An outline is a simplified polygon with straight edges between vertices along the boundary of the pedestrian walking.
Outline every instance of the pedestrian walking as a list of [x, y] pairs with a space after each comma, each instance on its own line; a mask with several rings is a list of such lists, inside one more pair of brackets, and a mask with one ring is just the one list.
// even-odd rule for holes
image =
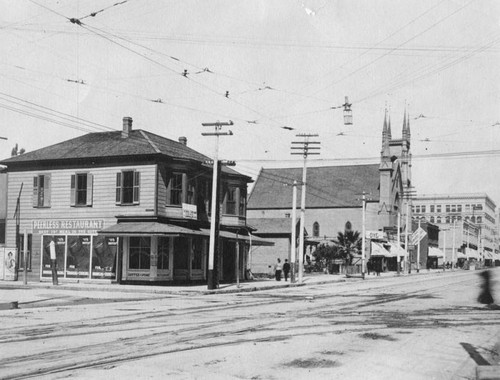
[[375, 267], [376, 275], [379, 276], [380, 276], [381, 269], [382, 265], [382, 261], [381, 260], [377, 260], [375, 263]]
[[277, 262], [275, 265], [275, 275], [276, 281], [281, 281], [282, 266], [281, 261], [278, 257]]
[[285, 281], [287, 281], [290, 271], [291, 268], [290, 264], [286, 258], [285, 261], [283, 265], [283, 269], [284, 277]]
[[371, 260], [368, 260], [366, 267], [367, 267], [367, 274], [370, 275], [370, 273], [372, 270], [372, 264]]

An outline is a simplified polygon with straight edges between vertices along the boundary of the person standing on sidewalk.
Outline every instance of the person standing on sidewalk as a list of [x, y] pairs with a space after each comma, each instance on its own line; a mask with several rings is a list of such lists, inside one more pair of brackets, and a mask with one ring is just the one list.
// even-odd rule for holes
[[283, 265], [283, 269], [284, 277], [285, 281], [287, 281], [289, 273], [290, 273], [290, 268], [291, 270], [290, 264], [287, 259], [285, 259], [285, 263]]
[[282, 266], [281, 261], [278, 257], [275, 267], [275, 275], [276, 281], [281, 281]]

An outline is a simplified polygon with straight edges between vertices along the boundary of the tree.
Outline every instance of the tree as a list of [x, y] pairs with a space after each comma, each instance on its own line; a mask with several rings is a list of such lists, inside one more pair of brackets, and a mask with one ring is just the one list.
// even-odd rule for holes
[[319, 244], [316, 248], [312, 254], [315, 260], [315, 264], [314, 269], [316, 271], [321, 271], [325, 269], [325, 268], [329, 268], [333, 260], [340, 258], [338, 246], [332, 246], [325, 244]]
[[[345, 260], [346, 265], [351, 265], [354, 254], [361, 252], [362, 240], [359, 231], [354, 231], [347, 229], [343, 232], [338, 232], [336, 244], [337, 243], [339, 247], [339, 252], [342, 259]], [[346, 225], [347, 228], [347, 222]]]
[[12, 157], [19, 155], [21, 155], [25, 153], [25, 149], [23, 148], [22, 147], [19, 151], [18, 148], [18, 144], [16, 143], [15, 147], [12, 149], [11, 154]]

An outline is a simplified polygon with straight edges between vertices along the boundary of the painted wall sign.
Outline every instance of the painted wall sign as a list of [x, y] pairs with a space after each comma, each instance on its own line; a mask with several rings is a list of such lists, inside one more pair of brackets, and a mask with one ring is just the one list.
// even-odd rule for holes
[[182, 204], [182, 210], [183, 218], [188, 219], [192, 219], [196, 220], [197, 218], [197, 207], [198, 206], [189, 204], [183, 203]]
[[104, 221], [95, 219], [41, 219], [39, 220], [33, 220], [32, 223], [33, 233], [36, 233], [44, 235], [68, 235], [77, 234], [81, 235], [86, 234], [96, 234], [98, 231], [103, 229]]

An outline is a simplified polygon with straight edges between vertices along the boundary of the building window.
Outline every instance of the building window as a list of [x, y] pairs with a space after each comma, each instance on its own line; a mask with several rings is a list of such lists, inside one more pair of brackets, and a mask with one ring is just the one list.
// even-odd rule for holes
[[420, 213], [420, 207], [418, 204], [415, 208], [415, 213]]
[[197, 270], [201, 270], [202, 268], [203, 256], [203, 244], [205, 240], [201, 238], [193, 238], [192, 241], [192, 258], [191, 269]]
[[434, 223], [435, 219], [434, 221], [434, 216], [431, 216], [430, 219], [430, 223]]
[[117, 173], [116, 178], [116, 204], [124, 205], [139, 204], [140, 178], [140, 173], [136, 171], [130, 170], [132, 171], [124, 171]]
[[202, 179], [199, 183], [199, 187], [197, 192], [197, 196], [198, 200], [197, 205], [199, 210], [198, 213], [209, 215], [211, 211], [210, 206], [211, 208], [211, 183], [207, 180]]
[[441, 213], [441, 205], [436, 205], [436, 211], [437, 213]]
[[457, 205], [457, 212], [462, 212], [462, 205]]
[[162, 236], [158, 237], [158, 252], [157, 267], [158, 269], [167, 270], [169, 269], [169, 259], [170, 239]]
[[481, 216], [477, 216], [477, 221], [476, 219], [477, 223], [482, 223], [482, 217]]
[[0, 222], [0, 244], [5, 244], [6, 228], [6, 219], [1, 219]]
[[241, 216], [245, 216], [246, 212], [246, 193], [245, 189], [240, 189], [239, 209], [239, 215]]
[[182, 180], [183, 174], [181, 173], [173, 173], [171, 177], [169, 186], [170, 188], [170, 204], [175, 205], [181, 205], [182, 201]]
[[151, 243], [149, 237], [129, 237], [129, 269], [150, 269], [150, 253]]
[[92, 194], [93, 178], [91, 174], [83, 173], [71, 175], [71, 191], [70, 202], [71, 206], [92, 206]]
[[474, 208], [474, 210], [482, 210], [483, 208], [482, 204], [476, 204]]
[[423, 205], [421, 207], [421, 212], [424, 213], [426, 212], [426, 207], [427, 206]]
[[445, 221], [448, 225], [450, 222], [450, 216], [446, 216]]
[[232, 187], [229, 187], [227, 192], [226, 201], [226, 214], [235, 215], [236, 213], [236, 188]]
[[38, 175], [33, 178], [33, 207], [50, 207], [50, 187], [51, 179], [50, 175]]
[[434, 205], [430, 205], [430, 211], [431, 213], [435, 212], [435, 206]]
[[451, 209], [450, 205], [446, 205], [445, 208], [446, 206], [446, 213], [449, 213]]
[[439, 215], [436, 219], [436, 223], [440, 224], [441, 222], [441, 218]]
[[188, 204], [195, 204], [194, 199], [195, 201], [195, 186], [193, 178], [188, 181], [187, 190], [187, 200], [186, 200]]
[[457, 210], [456, 209], [456, 205], [451, 205], [451, 212], [456, 212]]
[[320, 233], [320, 226], [318, 222], [314, 222], [313, 227], [313, 237], [319, 237]]

